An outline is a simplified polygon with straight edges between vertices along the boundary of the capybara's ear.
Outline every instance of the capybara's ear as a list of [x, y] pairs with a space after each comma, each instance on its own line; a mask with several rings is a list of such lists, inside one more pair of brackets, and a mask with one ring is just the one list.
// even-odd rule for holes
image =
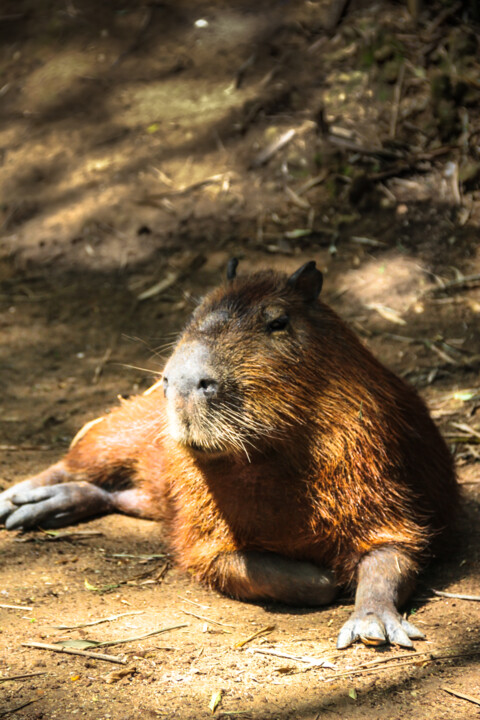
[[231, 258], [230, 258], [227, 264], [227, 268], [226, 272], [227, 280], [230, 281], [234, 279], [236, 275], [236, 270], [239, 262], [237, 258], [233, 257]]
[[290, 276], [287, 282], [288, 286], [292, 287], [303, 295], [306, 301], [311, 302], [316, 300], [322, 288], [323, 282], [323, 275], [316, 267], [315, 261], [309, 261], [303, 265], [295, 272]]

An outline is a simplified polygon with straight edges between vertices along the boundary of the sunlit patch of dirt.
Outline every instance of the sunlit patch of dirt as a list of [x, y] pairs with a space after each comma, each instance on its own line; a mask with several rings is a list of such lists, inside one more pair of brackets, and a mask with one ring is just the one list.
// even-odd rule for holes
[[[344, 277], [344, 286], [356, 301], [367, 307], [375, 306], [380, 307], [386, 301], [386, 306], [392, 308], [400, 314], [412, 308], [425, 291], [432, 283], [431, 279], [415, 258], [399, 255], [398, 249], [382, 254], [382, 257], [365, 261], [360, 268], [347, 271]], [[392, 313], [392, 318], [396, 317]]]

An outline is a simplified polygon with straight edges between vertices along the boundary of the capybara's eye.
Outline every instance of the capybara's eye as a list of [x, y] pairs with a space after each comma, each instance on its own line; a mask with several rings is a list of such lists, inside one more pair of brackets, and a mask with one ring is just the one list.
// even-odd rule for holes
[[268, 322], [267, 326], [268, 332], [274, 332], [284, 330], [287, 326], [289, 322], [289, 319], [287, 315], [283, 315]]

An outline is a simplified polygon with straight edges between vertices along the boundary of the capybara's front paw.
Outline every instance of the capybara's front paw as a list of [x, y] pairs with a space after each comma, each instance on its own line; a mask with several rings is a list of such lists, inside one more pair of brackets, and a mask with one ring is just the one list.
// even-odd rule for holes
[[347, 647], [359, 639], [367, 645], [378, 645], [389, 643], [408, 648], [413, 648], [412, 639], [423, 639], [424, 635], [412, 624], [405, 620], [393, 607], [377, 606], [379, 607], [356, 610], [341, 629], [337, 641], [337, 648], [342, 649]]

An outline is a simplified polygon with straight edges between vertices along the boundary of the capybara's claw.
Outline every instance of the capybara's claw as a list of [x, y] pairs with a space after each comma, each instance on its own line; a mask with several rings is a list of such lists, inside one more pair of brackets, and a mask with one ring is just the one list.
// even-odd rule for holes
[[360, 639], [365, 645], [379, 645], [387, 643], [407, 648], [413, 648], [412, 639], [423, 639], [424, 635], [412, 624], [405, 620], [395, 610], [385, 609], [374, 612], [361, 610], [354, 612], [350, 619], [342, 626], [337, 641], [337, 649], [344, 649]]
[[0, 495], [0, 523], [4, 523], [6, 519], [13, 512], [15, 508], [14, 504], [11, 501], [8, 497], [1, 497], [5, 494]]
[[0, 523], [6, 524], [7, 519], [17, 510], [17, 504], [14, 499], [21, 492], [23, 488], [29, 488], [34, 487], [31, 480], [25, 480], [18, 484], [11, 487], [0, 493]]

